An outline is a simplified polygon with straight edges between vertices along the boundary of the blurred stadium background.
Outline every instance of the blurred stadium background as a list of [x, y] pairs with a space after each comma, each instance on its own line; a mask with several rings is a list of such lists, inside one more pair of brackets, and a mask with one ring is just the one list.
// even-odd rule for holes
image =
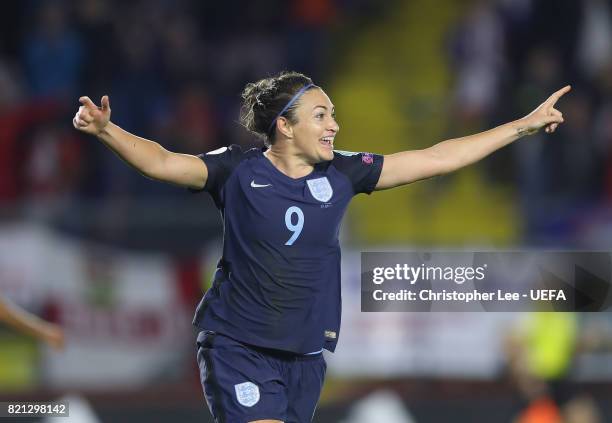
[[67, 348], [60, 353], [6, 328], [0, 328], [0, 400], [50, 400], [70, 395], [74, 422], [211, 422], [199, 384], [191, 316], [220, 252], [221, 220], [208, 197], [144, 179], [95, 140], [77, 133], [70, 125], [81, 95], [89, 95], [97, 104], [102, 94], [110, 95], [113, 121], [133, 133], [157, 140], [173, 152], [200, 153], [231, 143], [256, 144], [236, 123], [243, 84], [284, 69], [304, 71], [331, 94], [341, 127], [337, 148], [385, 153], [425, 147], [441, 140], [477, 132], [526, 114], [552, 92], [569, 82], [575, 89], [558, 104], [567, 121], [554, 136], [538, 135], [521, 141], [461, 172], [355, 200], [344, 224], [344, 308], [342, 338], [336, 355], [328, 355], [328, 377], [315, 422], [560, 422], [544, 399], [529, 416], [517, 417], [533, 399], [541, 399], [538, 381], [546, 381], [572, 398], [588, 398], [573, 413], [570, 422], [612, 421], [612, 320], [609, 314], [359, 313], [359, 250], [484, 249], [611, 250], [612, 238], [612, 2], [608, 0], [415, 0], [409, 1], [343, 0], [179, 1], [28, 0], [4, 2], [0, 19], [0, 293], [19, 305], [66, 328]]

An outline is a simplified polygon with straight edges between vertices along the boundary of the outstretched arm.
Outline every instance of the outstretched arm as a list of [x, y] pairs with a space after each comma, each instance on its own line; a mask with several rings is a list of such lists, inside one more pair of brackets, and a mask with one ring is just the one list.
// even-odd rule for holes
[[173, 153], [165, 149], [156, 142], [144, 139], [127, 132], [110, 121], [111, 112], [108, 95], [101, 98], [101, 107], [97, 107], [88, 97], [82, 97], [78, 100], [82, 103], [73, 120], [74, 127], [83, 132], [96, 136], [123, 160], [144, 175], [153, 179], [197, 189], [203, 188], [207, 178], [207, 168], [203, 161], [193, 155]]
[[44, 341], [55, 348], [59, 349], [63, 348], [64, 342], [64, 335], [62, 329], [57, 325], [47, 322], [28, 312], [4, 300], [0, 296], [0, 321], [4, 322], [19, 331], [23, 332], [36, 338]]
[[554, 107], [557, 101], [570, 90], [571, 86], [567, 86], [553, 94], [543, 103], [528, 115], [520, 119], [474, 135], [444, 141], [426, 149], [401, 152], [385, 156], [383, 167], [376, 189], [381, 190], [395, 187], [431, 177], [448, 173], [462, 168], [478, 161], [495, 151], [526, 135], [534, 134], [544, 127], [547, 133], [552, 133], [563, 120], [562, 113]]

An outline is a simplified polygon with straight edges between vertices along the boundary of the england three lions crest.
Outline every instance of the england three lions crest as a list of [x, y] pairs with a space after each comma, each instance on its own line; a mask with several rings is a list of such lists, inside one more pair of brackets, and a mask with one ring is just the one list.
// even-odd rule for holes
[[327, 202], [331, 199], [333, 194], [333, 190], [331, 186], [327, 177], [316, 178], [318, 179], [307, 180], [307, 182], [310, 192], [315, 199], [321, 202]]
[[251, 407], [255, 405], [260, 399], [260, 392], [258, 386], [251, 382], [245, 382], [238, 384], [234, 385], [237, 399], [240, 404], [246, 407]]

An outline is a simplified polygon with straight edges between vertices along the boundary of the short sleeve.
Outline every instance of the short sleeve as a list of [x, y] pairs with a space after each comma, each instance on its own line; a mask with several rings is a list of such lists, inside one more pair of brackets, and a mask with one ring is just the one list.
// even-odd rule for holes
[[206, 165], [208, 174], [205, 186], [200, 190], [190, 190], [193, 192], [198, 192], [205, 191], [209, 192], [216, 203], [220, 197], [221, 190], [234, 169], [242, 159], [243, 153], [241, 147], [237, 145], [232, 145], [218, 149], [207, 153], [198, 155], [199, 158], [203, 160]]
[[333, 165], [350, 180], [355, 194], [362, 193], [370, 194], [375, 189], [381, 174], [384, 158], [382, 155], [365, 152], [349, 152], [336, 150], [334, 153]]

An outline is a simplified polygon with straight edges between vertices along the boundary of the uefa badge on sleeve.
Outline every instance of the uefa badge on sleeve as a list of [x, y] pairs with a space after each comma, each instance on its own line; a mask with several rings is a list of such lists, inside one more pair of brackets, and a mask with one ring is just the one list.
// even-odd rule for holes
[[331, 199], [333, 194], [333, 190], [329, 181], [327, 177], [323, 177], [314, 179], [310, 180], [307, 180], [308, 187], [313, 197], [317, 200], [321, 202], [327, 202]]
[[362, 155], [361, 159], [363, 164], [365, 165], [369, 165], [373, 164], [374, 160], [373, 155], [372, 153], [362, 153]]
[[245, 383], [235, 384], [235, 390], [237, 399], [240, 404], [247, 407], [252, 407], [258, 402], [260, 398], [260, 394], [259, 389], [257, 385], [251, 382], [243, 382]]

